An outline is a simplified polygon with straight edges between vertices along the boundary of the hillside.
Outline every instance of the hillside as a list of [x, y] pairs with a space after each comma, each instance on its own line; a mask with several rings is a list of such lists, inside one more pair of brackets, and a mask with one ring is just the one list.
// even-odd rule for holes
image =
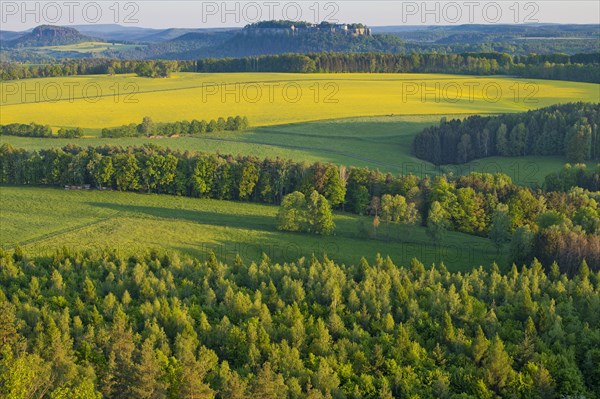
[[574, 54], [580, 52], [597, 52], [600, 35], [597, 25], [555, 24], [486, 25], [470, 24], [471, 25], [441, 26], [385, 27], [373, 28], [373, 33], [387, 33], [395, 35], [411, 44], [427, 45], [440, 51], [450, 46], [456, 49], [461, 48], [465, 51], [506, 51], [519, 54], [539, 53], [537, 54], [558, 53]]
[[259, 30], [237, 34], [217, 48], [213, 48], [207, 55], [221, 57], [248, 56], [266, 54], [300, 53], [315, 52], [390, 52], [394, 53], [406, 51], [404, 41], [396, 36], [388, 35], [362, 35], [358, 36], [345, 34], [337, 32], [311, 31], [295, 35], [285, 34], [267, 34]]
[[140, 42], [151, 41], [146, 39], [149, 36], [158, 34], [164, 30], [158, 29], [146, 28], [135, 26], [124, 26], [116, 24], [90, 24], [88, 25], [73, 25], [71, 27], [77, 30], [82, 34], [102, 39], [108, 41], [117, 41]]
[[146, 37], [147, 41], [160, 42], [150, 46], [143, 52], [124, 54], [120, 56], [151, 59], [158, 57], [172, 59], [192, 59], [212, 57], [235, 57], [296, 52], [303, 53], [327, 51], [344, 52], [381, 52], [396, 53], [425, 52], [452, 53], [491, 51], [508, 52], [512, 54], [547, 53], [558, 52], [570, 54], [597, 51], [598, 32], [596, 27], [589, 25], [547, 25], [535, 24], [519, 26], [503, 25], [496, 26], [480, 25], [464, 25], [447, 27], [429, 26], [397, 27], [367, 27], [361, 24], [312, 24], [300, 21], [263, 21], [247, 26], [243, 29], [219, 30], [195, 30], [175, 29], [162, 31]]
[[[103, 41], [136, 44], [127, 51], [114, 51], [108, 50], [96, 55], [122, 59], [172, 59], [189, 60], [214, 57], [237, 57], [295, 52], [306, 53], [327, 51], [346, 52], [426, 53], [433, 52], [442, 54], [472, 52], [505, 52], [515, 55], [561, 53], [571, 54], [597, 52], [599, 35], [596, 25], [531, 24], [519, 25], [399, 26], [367, 27], [362, 24], [332, 24], [324, 22], [317, 24], [299, 21], [263, 21], [243, 28], [178, 28], [156, 29], [108, 24], [62, 27], [43, 25], [31, 31], [13, 32], [0, 30], [0, 36], [4, 46], [3, 58], [24, 62], [41, 62], [40, 54], [30, 53], [22, 48], [76, 44], [83, 42]], [[70, 58], [74, 54], [57, 51], [51, 54], [43, 54], [47, 59]]]
[[0, 30], [0, 45], [3, 45], [2, 46], [6, 43], [19, 37], [25, 34], [26, 33], [21, 32], [7, 31]]
[[[259, 24], [249, 25], [243, 29], [219, 30], [188, 30], [180, 29], [163, 31], [147, 38], [162, 42], [151, 45], [142, 52], [128, 53], [129, 57], [150, 59], [158, 57], [169, 59], [181, 59], [188, 60], [211, 57], [234, 57], [295, 52], [302, 53], [327, 51], [344, 52], [401, 52], [406, 50], [401, 39], [391, 35], [380, 35], [372, 36], [369, 29], [360, 24], [338, 25], [323, 23], [315, 25], [300, 22], [294, 25], [291, 21], [266, 21]], [[173, 37], [170, 41], [163, 39]]]
[[135, 26], [124, 26], [116, 24], [101, 24], [97, 25], [74, 25], [73, 28], [77, 29], [80, 33], [110, 41], [122, 41], [144, 43], [158, 43], [176, 39], [188, 33], [218, 33], [239, 30], [236, 28], [169, 28], [165, 29], [147, 28]]

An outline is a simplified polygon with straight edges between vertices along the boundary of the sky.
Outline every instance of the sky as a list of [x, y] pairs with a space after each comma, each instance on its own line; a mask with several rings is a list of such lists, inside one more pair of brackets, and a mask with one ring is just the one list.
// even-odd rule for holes
[[406, 25], [447, 25], [476, 23], [485, 24], [540, 23], [557, 23], [600, 24], [600, 0], [566, 0], [522, 1], [511, 0], [481, 1], [472, 0], [456, 1], [399, 1], [395, 0], [385, 1], [354, 0], [332, 1], [279, 1], [275, 0], [255, 1], [169, 1], [161, 0], [124, 1], [106, 0], [85, 1], [69, 0], [45, 1], [18, 1], [0, 0], [0, 29], [17, 31], [29, 29], [41, 24], [62, 25], [93, 24], [115, 24], [151, 28], [203, 28], [238, 27], [261, 20], [283, 19], [313, 22], [361, 22], [371, 26]]

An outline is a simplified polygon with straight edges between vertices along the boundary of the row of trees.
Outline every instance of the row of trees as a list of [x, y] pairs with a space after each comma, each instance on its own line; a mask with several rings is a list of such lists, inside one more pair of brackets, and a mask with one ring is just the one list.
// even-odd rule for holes
[[506, 54], [478, 54], [474, 53], [466, 54], [417, 54], [357, 53], [311, 53], [307, 54], [294, 54], [266, 55], [253, 57], [237, 58], [205, 59], [198, 61], [197, 72], [301, 72], [345, 73], [358, 72], [385, 73], [422, 72], [466, 73], [475, 74], [506, 73], [511, 63], [511, 57]]
[[53, 256], [33, 258], [18, 249], [11, 253], [0, 251], [0, 397], [10, 398], [95, 399], [171, 398], [220, 399], [252, 398], [269, 399], [367, 399], [408, 397], [421, 398], [591, 398], [600, 396], [600, 275], [582, 264], [573, 279], [561, 274], [557, 265], [549, 265], [547, 274], [539, 262], [503, 273], [495, 266], [450, 274], [442, 264], [428, 269], [416, 259], [402, 268], [381, 257], [348, 265], [313, 258], [277, 265], [266, 257], [249, 263], [238, 257], [231, 265], [219, 262], [212, 254], [205, 260], [155, 253], [120, 256], [115, 253], [72, 253], [59, 249]]
[[600, 103], [569, 103], [516, 114], [506, 114], [490, 117], [472, 116], [462, 120], [453, 119], [449, 121], [443, 117], [439, 125], [426, 128], [415, 137], [413, 143], [413, 153], [418, 157], [438, 165], [464, 163], [475, 159], [493, 156], [556, 155], [564, 155], [569, 162], [581, 163], [591, 159], [600, 159]]
[[[323, 196], [332, 207], [360, 214], [370, 214], [381, 221], [427, 225], [434, 239], [448, 229], [481, 236], [504, 236], [498, 243], [500, 247], [510, 240], [514, 259], [528, 260], [551, 253], [551, 258], [565, 258], [560, 266], [571, 274], [585, 258], [593, 269], [600, 267], [600, 248], [598, 244], [600, 220], [598, 204], [599, 195], [576, 187], [567, 192], [548, 192], [515, 185], [507, 175], [473, 173], [450, 180], [444, 176], [419, 178], [413, 175], [395, 176], [363, 168], [348, 168], [319, 163], [309, 164], [280, 159], [259, 159], [251, 156], [239, 157], [182, 152], [151, 146], [125, 148], [109, 146], [86, 149], [74, 146], [36, 151], [17, 150], [6, 144], [0, 147], [0, 184], [91, 185], [125, 191], [147, 192], [208, 198], [280, 204], [285, 195], [298, 191], [309, 197], [314, 191]], [[548, 228], [558, 231], [547, 240], [536, 240]], [[504, 214], [496, 215], [502, 205], [506, 207]], [[508, 220], [501, 223], [495, 220], [501, 216]], [[570, 245], [559, 245], [558, 238]]]
[[208, 121], [204, 120], [181, 121], [171, 122], [154, 123], [150, 117], [144, 117], [140, 124], [131, 124], [113, 128], [103, 128], [101, 131], [101, 137], [106, 138], [129, 137], [148, 136], [159, 135], [163, 136], [184, 135], [196, 135], [206, 133], [225, 131], [241, 131], [249, 128], [249, 122], [246, 116], [231, 116], [226, 119], [222, 117]]
[[[252, 56], [240, 58], [207, 58], [196, 61], [123, 61], [107, 59], [80, 59], [45, 65], [13, 63], [0, 63], [0, 80], [92, 74], [113, 74], [136, 73], [140, 76], [157, 77], [166, 77], [175, 71], [198, 72], [283, 72], [308, 73], [318, 72], [329, 73], [352, 72], [387, 73], [443, 73], [483, 75], [504, 74], [546, 79], [556, 79], [600, 83], [600, 53], [567, 55], [561, 54], [518, 56], [514, 57], [506, 53], [464, 53], [460, 54], [363, 52], [365, 51], [350, 52], [290, 53], [285, 54]], [[363, 36], [358, 39], [343, 35], [328, 35], [323, 33], [324, 37], [348, 40], [379, 41], [379, 36]], [[279, 36], [272, 37], [267, 35], [261, 40], [279, 40]], [[256, 37], [246, 37], [242, 35], [242, 40], [257, 41]], [[308, 47], [314, 49], [316, 43], [310, 42]]]
[[161, 71], [181, 71], [192, 72], [196, 70], [196, 61], [154, 61], [132, 60], [122, 60], [99, 58], [80, 58], [68, 60], [58, 61], [46, 64], [28, 63], [0, 62], [0, 80], [10, 80], [32, 78], [55, 77], [79, 75], [102, 74], [129, 74], [136, 73], [143, 74], [150, 70], [155, 70], [157, 73]]
[[80, 138], [83, 134], [83, 130], [80, 128], [60, 128], [56, 134], [53, 134], [52, 129], [49, 125], [41, 125], [33, 123], [28, 124], [12, 123], [14, 124], [0, 125], [0, 135], [8, 135], [26, 137], [60, 138]]
[[215, 58], [199, 60], [197, 66], [197, 72], [248, 72], [345, 73], [358, 72], [381, 73], [444, 73], [481, 75], [502, 74], [516, 75], [535, 78], [567, 80], [600, 83], [600, 54], [581, 54], [570, 56], [561, 54], [560, 57], [540, 57], [533, 55], [529, 57], [524, 56], [517, 58], [505, 53], [421, 54], [417, 53], [405, 54], [373, 53], [337, 53], [322, 53], [267, 55], [239, 58]]
[[32, 123], [28, 124], [12, 123], [14, 124], [0, 125], [0, 135], [6, 135], [28, 137], [52, 137], [52, 128], [48, 125], [43, 125]]
[[[206, 133], [225, 131], [241, 131], [249, 128], [249, 122], [246, 116], [232, 116], [225, 118], [221, 117], [209, 121], [203, 120], [199, 120], [156, 123], [149, 117], [144, 117], [140, 124], [131, 124], [113, 128], [103, 128], [101, 131], [101, 137], [106, 138], [133, 137], [160, 135], [164, 136], [183, 135], [196, 135]], [[0, 135], [7, 135], [27, 137], [54, 138], [78, 138], [83, 136], [83, 129], [78, 127], [74, 128], [60, 128], [56, 134], [53, 134], [52, 128], [48, 125], [41, 125], [33, 123], [27, 124], [14, 123], [6, 125], [0, 125]]]

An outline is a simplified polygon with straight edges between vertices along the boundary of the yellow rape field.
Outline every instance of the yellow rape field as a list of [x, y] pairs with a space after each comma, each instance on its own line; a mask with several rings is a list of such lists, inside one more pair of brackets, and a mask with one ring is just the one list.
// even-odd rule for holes
[[581, 101], [600, 101], [600, 86], [596, 84], [503, 77], [484, 77], [432, 74], [294, 74], [272, 73], [225, 73], [219, 74], [179, 73], [168, 78], [154, 79], [125, 75], [112, 76], [97, 75], [34, 79], [0, 83], [1, 124], [34, 122], [59, 127], [99, 128], [116, 126], [140, 121], [145, 115], [157, 122], [197, 119], [210, 119], [238, 115], [246, 115], [253, 126], [265, 126], [289, 123], [360, 116], [476, 114], [523, 111], [562, 102]]

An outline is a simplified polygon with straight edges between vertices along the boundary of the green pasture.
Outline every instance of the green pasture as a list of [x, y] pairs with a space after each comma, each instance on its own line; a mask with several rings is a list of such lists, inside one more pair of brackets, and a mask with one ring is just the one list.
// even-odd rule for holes
[[[438, 244], [432, 243], [423, 227], [381, 224], [375, 236], [363, 237], [358, 234], [359, 216], [339, 213], [335, 215], [336, 235], [325, 237], [277, 231], [275, 223], [276, 206], [168, 196], [102, 191], [79, 191], [48, 188], [18, 187], [0, 187], [0, 242], [4, 248], [23, 247], [29, 254], [51, 254], [59, 247], [79, 249], [99, 249], [114, 248], [127, 254], [154, 248], [180, 251], [202, 257], [213, 251], [223, 259], [232, 260], [237, 253], [248, 259], [257, 259], [264, 253], [278, 261], [294, 260], [301, 256], [326, 254], [339, 262], [356, 263], [362, 256], [372, 260], [379, 252], [383, 257], [388, 255], [398, 264], [406, 265], [414, 256], [429, 264], [442, 261], [450, 270], [469, 270], [474, 266], [482, 265], [488, 268], [496, 258], [499, 264], [506, 267], [504, 255], [497, 256], [496, 249], [489, 239], [451, 232]], [[370, 227], [372, 219], [365, 217], [365, 223]]]
[[[202, 136], [152, 139], [148, 138], [117, 138], [105, 139], [95, 136], [79, 139], [29, 138], [10, 136], [0, 136], [0, 143], [9, 143], [16, 147], [39, 150], [43, 148], [60, 147], [73, 143], [83, 146], [101, 146], [107, 144], [125, 146], [137, 146], [148, 144], [163, 146], [183, 151], [187, 150], [238, 155], [253, 155], [260, 158], [277, 157], [308, 162], [323, 161], [341, 165], [367, 167], [397, 174], [412, 173], [421, 176], [443, 173], [458, 175], [476, 171], [507, 174], [516, 182], [522, 184], [540, 184], [546, 175], [561, 168], [565, 161], [560, 157], [520, 157], [508, 158], [496, 157], [477, 160], [465, 165], [450, 165], [439, 167], [411, 156], [411, 145], [414, 135], [424, 128], [439, 122], [440, 115], [412, 115], [405, 116], [361, 117], [260, 127], [241, 132], [206, 133]], [[448, 115], [459, 119], [463, 115]], [[92, 135], [99, 133], [92, 131]]]

